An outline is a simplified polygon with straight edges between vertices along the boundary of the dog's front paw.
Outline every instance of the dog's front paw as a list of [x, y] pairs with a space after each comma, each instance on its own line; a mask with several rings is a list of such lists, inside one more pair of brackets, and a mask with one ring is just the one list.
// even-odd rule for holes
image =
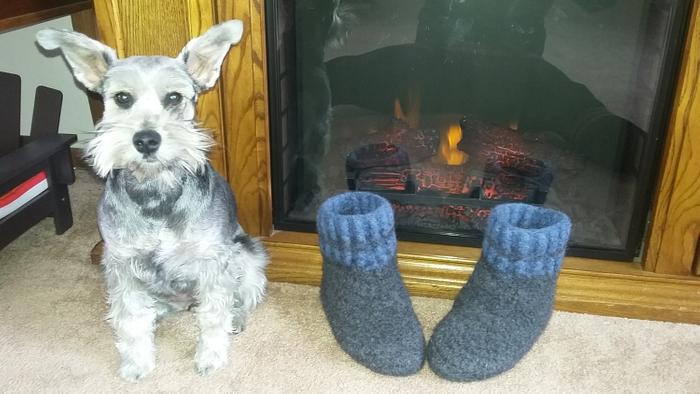
[[232, 329], [231, 333], [235, 335], [241, 334], [245, 329], [246, 325], [245, 321], [234, 321], [232, 325]]
[[132, 361], [123, 361], [120, 368], [120, 374], [122, 378], [128, 381], [133, 382], [137, 382], [141, 380], [153, 371], [155, 367], [155, 362], [153, 361], [139, 362], [139, 363]]
[[197, 370], [200, 375], [207, 375], [221, 368], [227, 364], [228, 360], [226, 352], [224, 351], [212, 349], [198, 349], [197, 353], [195, 356], [195, 362]]

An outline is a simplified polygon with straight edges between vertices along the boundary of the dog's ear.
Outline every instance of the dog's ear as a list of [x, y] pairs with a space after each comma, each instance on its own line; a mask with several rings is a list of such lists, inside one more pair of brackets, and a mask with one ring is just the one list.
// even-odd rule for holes
[[66, 30], [49, 29], [45, 29], [38, 32], [36, 36], [38, 44], [45, 49], [50, 50], [60, 49], [71, 68], [76, 79], [88, 89], [100, 93], [100, 88], [105, 75], [110, 66], [117, 60], [117, 55], [113, 49], [80, 33]]
[[222, 63], [231, 45], [237, 44], [241, 39], [243, 32], [243, 23], [239, 20], [231, 20], [212, 27], [202, 35], [193, 39], [187, 43], [177, 58], [184, 63], [187, 71], [201, 90], [205, 90], [213, 87], [219, 76]]

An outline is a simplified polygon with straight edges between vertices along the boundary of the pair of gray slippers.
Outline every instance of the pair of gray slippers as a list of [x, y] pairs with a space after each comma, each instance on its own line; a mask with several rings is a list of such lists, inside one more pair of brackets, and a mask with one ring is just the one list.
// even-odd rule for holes
[[378, 373], [399, 376], [414, 374], [421, 369], [426, 358], [433, 371], [441, 377], [455, 381], [483, 380], [511, 369], [531, 348], [546, 326], [551, 316], [557, 279], [569, 236], [571, 224], [569, 218], [561, 212], [523, 204], [502, 204], [492, 210], [484, 236], [482, 254], [470, 279], [458, 294], [450, 311], [436, 327], [426, 348], [422, 329], [396, 265], [396, 241], [393, 212], [389, 202], [374, 193], [348, 192], [328, 199], [320, 207], [317, 219], [320, 246], [324, 261], [321, 288], [321, 301], [334, 336], [343, 350], [361, 364]]

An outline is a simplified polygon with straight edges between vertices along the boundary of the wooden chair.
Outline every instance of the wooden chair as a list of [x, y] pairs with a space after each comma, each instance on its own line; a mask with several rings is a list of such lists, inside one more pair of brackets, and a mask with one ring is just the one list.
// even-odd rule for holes
[[43, 171], [47, 188], [27, 202], [0, 219], [0, 250], [45, 217], [52, 216], [57, 234], [61, 234], [71, 227], [73, 223], [68, 187], [75, 179], [70, 152], [70, 145], [78, 140], [75, 134], [58, 134], [58, 130], [62, 101], [62, 92], [41, 85], [36, 90], [30, 136], [20, 136], [20, 96], [21, 80], [18, 75], [0, 72], [0, 198], [18, 194], [27, 186], [29, 180], [44, 176], [39, 174]]

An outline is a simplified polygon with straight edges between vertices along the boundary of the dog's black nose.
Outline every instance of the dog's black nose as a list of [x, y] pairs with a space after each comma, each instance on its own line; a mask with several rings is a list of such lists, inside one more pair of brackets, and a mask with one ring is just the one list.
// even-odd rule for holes
[[133, 139], [133, 143], [137, 151], [144, 154], [149, 154], [157, 151], [159, 147], [161, 142], [161, 138], [160, 134], [153, 130], [144, 130], [138, 132], [134, 134]]

